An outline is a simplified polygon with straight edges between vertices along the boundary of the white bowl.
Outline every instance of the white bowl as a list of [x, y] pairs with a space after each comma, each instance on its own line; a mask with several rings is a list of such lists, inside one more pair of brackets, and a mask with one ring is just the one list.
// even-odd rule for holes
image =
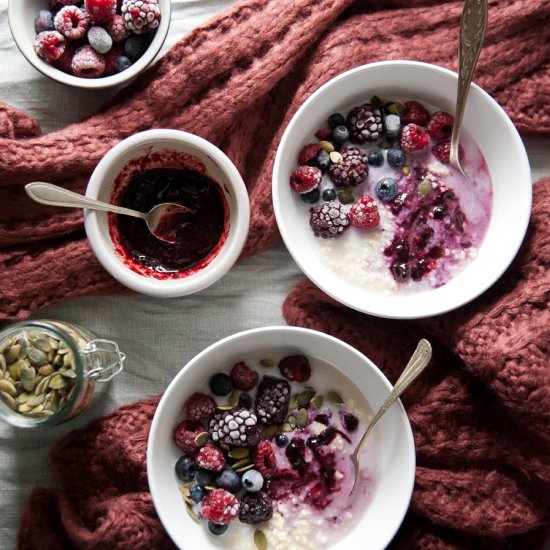
[[[376, 411], [391, 390], [391, 384], [372, 362], [352, 347], [333, 337], [312, 330], [292, 327], [266, 327], [238, 333], [213, 344], [195, 357], [178, 373], [165, 392], [156, 411], [149, 435], [147, 455], [147, 469], [149, 486], [157, 512], [168, 533], [178, 547], [188, 550], [224, 549], [224, 536], [214, 537], [209, 535], [204, 525], [197, 525], [187, 514], [174, 472], [174, 465], [182, 453], [173, 442], [173, 431], [177, 423], [182, 420], [182, 407], [189, 396], [204, 387], [210, 377], [221, 370], [230, 367], [250, 354], [268, 357], [272, 354], [303, 354], [323, 361], [349, 378], [359, 389], [372, 409]], [[415, 453], [411, 428], [401, 403], [397, 402], [382, 418], [372, 434], [373, 447], [376, 451], [378, 477], [372, 498], [358, 524], [330, 549], [337, 550], [361, 549], [367, 539], [369, 550], [383, 549], [390, 542], [399, 527], [408, 508], [413, 488], [415, 471]]]
[[184, 296], [201, 290], [216, 282], [234, 265], [244, 245], [248, 232], [250, 216], [250, 209], [247, 191], [239, 172], [227, 156], [214, 145], [200, 137], [182, 131], [166, 129], [157, 129], [138, 133], [118, 143], [101, 160], [92, 174], [86, 192], [86, 196], [110, 203], [116, 178], [129, 163], [155, 153], [170, 151], [190, 155], [192, 159], [203, 164], [209, 177], [217, 183], [224, 196], [229, 211], [226, 237], [216, 254], [207, 265], [180, 278], [161, 279], [139, 274], [128, 267], [116, 250], [109, 232], [108, 215], [104, 212], [85, 210], [84, 219], [85, 230], [93, 251], [105, 269], [125, 286], [143, 294], [160, 297]]
[[458, 75], [441, 67], [412, 61], [387, 61], [362, 66], [342, 74], [325, 84], [310, 96], [298, 110], [284, 132], [275, 159], [273, 173], [273, 203], [278, 226], [285, 244], [302, 271], [322, 290], [340, 302], [359, 311], [387, 318], [418, 318], [436, 315], [452, 310], [472, 300], [486, 290], [502, 275], [517, 253], [525, 234], [530, 214], [532, 193], [530, 168], [522, 141], [512, 122], [498, 104], [485, 92], [474, 83], [471, 87], [462, 130], [474, 138], [486, 161], [493, 184], [493, 208], [486, 236], [478, 252], [478, 257], [445, 285], [436, 289], [407, 294], [383, 295], [347, 281], [329, 269], [315, 252], [314, 239], [302, 201], [289, 187], [289, 177], [296, 168], [296, 158], [301, 148], [311, 141], [315, 131], [326, 125], [326, 118], [333, 112], [345, 112], [373, 96], [415, 99], [442, 110], [454, 113]]
[[48, 9], [48, 0], [9, 0], [8, 9], [8, 22], [13, 37], [19, 49], [31, 65], [48, 77], [61, 83], [79, 88], [98, 89], [124, 84], [131, 80], [144, 70], [153, 60], [160, 50], [167, 36], [169, 28], [171, 15], [171, 0], [158, 0], [161, 12], [161, 19], [152, 42], [142, 56], [127, 69], [114, 75], [98, 78], [81, 78], [61, 71], [38, 57], [33, 48], [33, 44], [36, 34], [34, 26], [34, 20], [38, 11], [42, 9]]

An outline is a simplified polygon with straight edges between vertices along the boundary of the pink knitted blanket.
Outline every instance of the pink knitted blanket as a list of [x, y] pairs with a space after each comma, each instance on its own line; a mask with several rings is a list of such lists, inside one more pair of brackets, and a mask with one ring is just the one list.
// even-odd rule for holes
[[[0, 211], [0, 319], [23, 318], [40, 307], [81, 295], [119, 292], [123, 289], [102, 270], [83, 235], [81, 213], [37, 206], [24, 196], [21, 185], [32, 180], [51, 181], [81, 192], [96, 163], [111, 146], [134, 132], [156, 127], [172, 127], [197, 133], [220, 146], [233, 159], [248, 186], [252, 207], [252, 226], [244, 255], [256, 253], [279, 240], [271, 204], [270, 189], [273, 158], [282, 132], [299, 105], [324, 82], [344, 70], [373, 60], [406, 58], [431, 62], [456, 70], [456, 44], [462, 3], [431, 0], [324, 0], [247, 0], [179, 42], [162, 60], [97, 115], [62, 130], [40, 137], [37, 122], [9, 107], [0, 107], [0, 203], [11, 206]], [[469, 306], [444, 316], [416, 322], [399, 322], [371, 318], [338, 305], [305, 280], [296, 287], [282, 306], [288, 323], [312, 327], [339, 336], [370, 356], [393, 381], [418, 338], [426, 335], [435, 345], [434, 368], [411, 388], [404, 400], [412, 422], [418, 457], [417, 479], [410, 511], [393, 545], [397, 548], [539, 548], [550, 522], [550, 375], [548, 370], [550, 265], [550, 181], [549, 177], [535, 185], [535, 202], [528, 237], [512, 268], [493, 288]], [[19, 548], [160, 549], [172, 546], [155, 513], [146, 484], [145, 453], [148, 430], [158, 399], [128, 405], [68, 436], [51, 450], [51, 463], [60, 483], [60, 489], [36, 489], [26, 500], [18, 541]], [[544, 0], [491, 0], [489, 29], [475, 80], [497, 99], [523, 134], [550, 135], [550, 4]]]

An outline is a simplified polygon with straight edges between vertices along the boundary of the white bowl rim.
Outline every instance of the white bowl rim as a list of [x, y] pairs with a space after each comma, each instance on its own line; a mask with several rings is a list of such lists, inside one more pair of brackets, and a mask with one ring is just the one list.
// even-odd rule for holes
[[[291, 326], [275, 325], [250, 329], [232, 334], [210, 345], [197, 354], [184, 365], [172, 380], [164, 392], [156, 409], [148, 436], [146, 457], [149, 488], [156, 511], [164, 527], [174, 542], [179, 538], [173, 530], [170, 522], [166, 521], [161, 504], [161, 496], [157, 489], [157, 485], [155, 481], [155, 461], [154, 450], [158, 431], [157, 427], [162, 423], [162, 412], [178, 385], [178, 381], [186, 375], [188, 371], [214, 350], [229, 343], [248, 338], [255, 335], [273, 332], [279, 332], [283, 335], [306, 335], [324, 339], [354, 355], [370, 366], [372, 371], [387, 389], [389, 393], [394, 388], [383, 372], [366, 356], [352, 346], [341, 340], [326, 333], [307, 328]], [[413, 492], [416, 474], [416, 453], [413, 433], [408, 416], [399, 398], [391, 407], [396, 407], [403, 423], [404, 441], [408, 455], [408, 464], [411, 474], [407, 485], [403, 487], [403, 499], [401, 509], [395, 509], [394, 524], [392, 528], [387, 531], [386, 540], [383, 547], [390, 543], [401, 526], [409, 507]]]
[[[425, 62], [404, 60], [389, 60], [365, 64], [341, 73], [318, 88], [303, 102], [291, 119], [286, 128], [279, 143], [273, 166], [272, 179], [272, 198], [275, 216], [280, 233], [287, 249], [304, 274], [322, 291], [339, 302], [358, 311], [379, 317], [397, 319], [418, 319], [443, 314], [458, 308], [472, 301], [492, 286], [508, 268], [514, 259], [524, 239], [529, 224], [532, 202], [532, 191], [530, 187], [528, 197], [523, 197], [525, 207], [514, 220], [518, 228], [515, 241], [506, 243], [506, 260], [502, 262], [492, 281], [473, 289], [469, 287], [468, 292], [463, 295], [456, 294], [456, 299], [443, 308], [437, 300], [424, 300], [423, 312], [419, 313], [403, 313], [395, 309], [389, 313], [382, 307], [365, 307], [333, 290], [321, 282], [314, 269], [309, 269], [299, 253], [299, 248], [293, 245], [295, 240], [283, 223], [284, 209], [280, 191], [283, 181], [279, 172], [283, 149], [301, 114], [320, 95], [328, 88], [338, 82], [363, 71], [380, 67], [394, 66], [399, 67], [407, 66], [440, 73], [457, 80], [459, 75], [449, 69]], [[519, 156], [515, 162], [524, 172], [527, 179], [531, 182], [530, 168], [527, 153], [518, 131], [504, 110], [489, 94], [472, 81], [471, 87], [495, 107], [510, 132], [510, 137], [514, 141]], [[431, 291], [425, 291], [425, 296]]]
[[126, 70], [109, 76], [98, 78], [82, 78], [64, 72], [47, 63], [35, 54], [29, 55], [24, 39], [20, 32], [16, 30], [17, 25], [14, 4], [21, 4], [23, 0], [8, 0], [8, 24], [13, 38], [19, 50], [22, 54], [33, 67], [44, 75], [64, 85], [86, 89], [101, 89], [129, 83], [133, 79], [139, 75], [143, 70], [153, 62], [161, 49], [168, 35], [171, 17], [171, 1], [159, 0], [159, 5], [162, 1], [161, 12], [161, 19], [155, 35], [151, 43], [143, 55]]
[[100, 262], [109, 273], [127, 287], [143, 294], [159, 297], [177, 297], [198, 292], [215, 283], [228, 272], [237, 260], [246, 242], [250, 221], [250, 210], [249, 199], [245, 184], [238, 170], [229, 158], [215, 145], [201, 137], [184, 131], [169, 129], [154, 129], [137, 133], [121, 141], [108, 151], [98, 164], [91, 176], [86, 191], [86, 196], [96, 199], [100, 191], [105, 174], [119, 155], [136, 147], [162, 142], [170, 141], [188, 144], [198, 149], [215, 161], [226, 174], [234, 194], [237, 207], [237, 217], [230, 222], [234, 232], [225, 242], [216, 257], [216, 266], [211, 265], [187, 277], [176, 279], [157, 279], [140, 275], [124, 267], [121, 260], [112, 252], [107, 251], [102, 241], [98, 212], [84, 209], [84, 223], [87, 236], [93, 251]]

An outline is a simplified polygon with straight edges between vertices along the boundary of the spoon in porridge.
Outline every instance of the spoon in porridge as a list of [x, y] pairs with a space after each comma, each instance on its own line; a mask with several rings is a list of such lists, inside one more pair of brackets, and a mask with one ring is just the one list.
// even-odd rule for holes
[[349, 504], [357, 487], [360, 471], [359, 455], [367, 439], [380, 419], [387, 411], [390, 407], [428, 365], [432, 356], [432, 348], [430, 344], [425, 338], [419, 341], [415, 351], [411, 357], [407, 365], [391, 391], [380, 407], [378, 411], [374, 416], [367, 427], [361, 439], [357, 445], [351, 456], [354, 467], [354, 483], [348, 499]]

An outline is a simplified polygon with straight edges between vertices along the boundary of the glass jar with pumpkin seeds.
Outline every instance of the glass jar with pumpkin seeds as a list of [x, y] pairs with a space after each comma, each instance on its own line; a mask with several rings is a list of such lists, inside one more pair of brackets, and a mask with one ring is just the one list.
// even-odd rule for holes
[[50, 320], [37, 320], [10, 325], [0, 332], [0, 418], [14, 426], [23, 427], [34, 427], [58, 424], [64, 422], [78, 414], [91, 402], [98, 383], [108, 382], [122, 370], [125, 357], [115, 342], [97, 338], [86, 329], [69, 323]]

